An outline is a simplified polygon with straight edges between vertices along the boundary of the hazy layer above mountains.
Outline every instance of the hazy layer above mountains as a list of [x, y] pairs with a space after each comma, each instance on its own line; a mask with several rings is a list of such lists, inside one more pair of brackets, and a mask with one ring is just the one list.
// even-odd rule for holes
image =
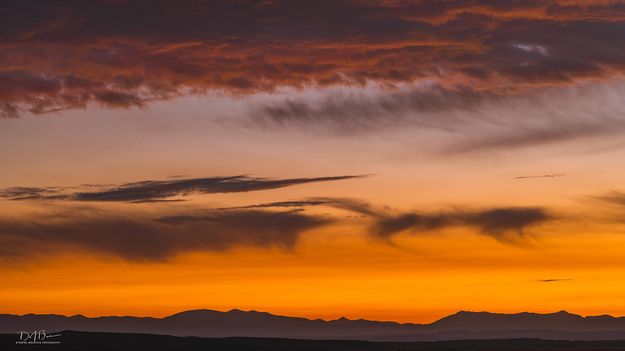
[[0, 315], [0, 333], [14, 333], [24, 330], [37, 330], [58, 331], [67, 330], [130, 333], [142, 333], [187, 336], [216, 337], [266, 337], [400, 341], [428, 341], [432, 340], [526, 338], [581, 340], [625, 340], [625, 317], [599, 316], [584, 317], [563, 311], [549, 314], [524, 313], [512, 314], [499, 314], [484, 312], [460, 312], [443, 318], [431, 324], [418, 324], [341, 319], [329, 321], [280, 316], [264, 312], [233, 310], [226, 312], [207, 310], [191, 310], [162, 318], [142, 317], [118, 317], [110, 316], [89, 318], [81, 315], [71, 316], [30, 314], [26, 315]]

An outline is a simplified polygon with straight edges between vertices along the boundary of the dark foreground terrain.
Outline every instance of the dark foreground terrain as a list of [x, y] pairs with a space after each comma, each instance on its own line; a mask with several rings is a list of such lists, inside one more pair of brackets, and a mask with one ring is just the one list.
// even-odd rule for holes
[[60, 337], [51, 338], [46, 341], [60, 342], [56, 344], [15, 344], [20, 339], [18, 334], [0, 334], [0, 350], [143, 350], [174, 350], [178, 351], [195, 350], [240, 351], [358, 351], [460, 351], [532, 351], [536, 350], [581, 351], [625, 350], [625, 341], [564, 341], [529, 339], [487, 340], [445, 341], [431, 342], [377, 342], [342, 340], [313, 340], [262, 338], [210, 338], [184, 337], [144, 334], [110, 333], [84, 332], [64, 331]]

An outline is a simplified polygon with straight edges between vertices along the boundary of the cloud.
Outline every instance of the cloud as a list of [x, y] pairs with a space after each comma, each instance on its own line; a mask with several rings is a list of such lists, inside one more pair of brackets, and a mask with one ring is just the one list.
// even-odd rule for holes
[[313, 200], [318, 201], [323, 201], [327, 205], [336, 208], [358, 213], [364, 215], [374, 217], [378, 217], [383, 216], [386, 212], [385, 210], [377, 208], [370, 204], [366, 202], [360, 200], [347, 198], [329, 198], [313, 198]]
[[371, 231], [376, 237], [387, 238], [405, 231], [422, 232], [430, 231], [444, 228], [454, 224], [456, 218], [452, 216], [448, 216], [441, 214], [429, 214], [403, 213], [402, 214], [386, 216], [380, 216], [372, 226]]
[[55, 195], [62, 189], [57, 187], [48, 187], [44, 188], [36, 187], [10, 187], [12, 188], [0, 189], [0, 198], [7, 198], [15, 200], [24, 200], [37, 199], [56, 196]]
[[366, 93], [361, 91], [333, 91], [316, 98], [303, 97], [286, 99], [281, 101], [252, 105], [250, 113], [257, 123], [263, 124], [319, 126], [338, 133], [364, 131], [397, 124], [411, 124], [426, 128], [450, 128], [452, 124], [460, 123], [461, 119], [454, 116], [442, 116], [444, 120], [431, 118], [435, 113], [457, 109], [465, 111], [475, 110], [483, 102], [497, 99], [502, 97], [486, 92], [479, 92], [465, 86], [449, 89], [433, 84], [426, 84], [412, 89], [395, 91], [375, 90]]
[[172, 197], [193, 194], [228, 193], [257, 191], [275, 189], [296, 185], [311, 183], [346, 180], [364, 177], [363, 175], [347, 175], [326, 177], [281, 179], [257, 178], [245, 176], [239, 176], [159, 180], [150, 180], [110, 186], [92, 186], [100, 189], [96, 191], [69, 191], [63, 188], [49, 188], [15, 187], [0, 190], [0, 198], [15, 200], [60, 200], [106, 202], [131, 202], [138, 203], [179, 201], [179, 199], [168, 199]]
[[396, 214], [379, 214], [370, 229], [370, 233], [376, 237], [387, 239], [403, 232], [423, 233], [453, 227], [466, 227], [475, 229], [479, 233], [503, 242], [514, 242], [525, 237], [528, 228], [553, 220], [553, 216], [543, 209], [539, 208], [504, 207], [481, 210], [473, 210], [459, 209], [447, 212], [429, 213], [421, 213], [411, 212]]
[[113, 1], [99, 0], [84, 2], [64, 0], [47, 3], [32, 0], [6, 1], [1, 10], [0, 54], [0, 108], [4, 117], [14, 117], [26, 112], [38, 114], [72, 108], [85, 108], [92, 104], [113, 108], [143, 106], [152, 101], [214, 91], [241, 94], [274, 91], [283, 87], [347, 85], [360, 86], [372, 81], [390, 86], [424, 80], [437, 80], [448, 86], [468, 85], [495, 92], [531, 89], [535, 86], [576, 84], [579, 80], [597, 80], [622, 74], [625, 60], [623, 31], [625, 27], [625, 7], [621, 2], [564, 0], [548, 2], [538, 0], [506, 2], [476, 1], [285, 1], [208, 1], [185, 0], [173, 2], [163, 0]]
[[608, 193], [603, 195], [593, 197], [599, 200], [617, 205], [621, 206], [625, 206], [625, 194], [624, 192], [616, 191], [612, 191]]
[[357, 213], [373, 219], [367, 231], [372, 237], [388, 240], [402, 232], [423, 233], [454, 227], [465, 227], [475, 229], [479, 233], [503, 242], [513, 243], [525, 237], [529, 228], [543, 224], [556, 219], [554, 215], [545, 209], [537, 207], [497, 207], [478, 210], [458, 207], [452, 210], [435, 212], [399, 212], [393, 211], [388, 208], [379, 208], [360, 200], [341, 198], [314, 198], [309, 200], [261, 204], [243, 207], [244, 208], [283, 206], [288, 207], [300, 207], [324, 205]]
[[22, 218], [12, 217], [0, 217], [0, 258], [11, 260], [51, 254], [57, 251], [84, 251], [136, 261], [159, 261], [166, 260], [187, 252], [208, 251], [225, 251], [239, 247], [278, 248], [292, 251], [303, 232], [321, 227], [332, 222], [330, 218], [313, 216], [295, 212], [274, 212], [254, 210], [222, 211], [203, 211], [201, 215], [175, 214], [154, 218], [144, 213], [126, 213], [112, 212], [89, 208], [74, 208], [69, 211], [44, 215], [37, 214]]
[[418, 234], [455, 227], [466, 227], [505, 243], [517, 243], [525, 237], [527, 230], [555, 219], [553, 215], [540, 208], [505, 207], [480, 210], [460, 209], [436, 212], [398, 212], [383, 208], [378, 208], [361, 201], [350, 199], [319, 198], [300, 201], [291, 201], [254, 205], [236, 208], [201, 210], [181, 210], [161, 212], [120, 211], [89, 207], [59, 207], [51, 212], [45, 210], [27, 215], [0, 216], [0, 260], [12, 261], [50, 255], [56, 252], [91, 253], [134, 261], [164, 261], [189, 252], [209, 251], [221, 252], [240, 247], [272, 248], [294, 250], [303, 232], [314, 230], [339, 221], [340, 217], [307, 214], [300, 208], [284, 211], [270, 211], [263, 208], [276, 207], [281, 208], [325, 205], [360, 214], [370, 220], [366, 228], [368, 235], [388, 242], [401, 233]]
[[508, 208], [498, 208], [475, 212], [460, 214], [463, 224], [477, 227], [481, 233], [501, 240], [508, 240], [510, 235], [519, 237], [523, 237], [527, 228], [534, 225], [541, 224], [554, 219], [555, 218], [542, 208], [534, 208], [510, 207]]
[[231, 207], [219, 208], [219, 210], [237, 210], [244, 209], [267, 208], [280, 208], [305, 207], [323, 205], [328, 203], [322, 200], [303, 200], [301, 201], [281, 201], [268, 203], [256, 204], [244, 206]]
[[561, 279], [555, 278], [551, 278], [553, 279], [541, 279], [536, 281], [536, 282], [545, 283], [547, 283], [562, 282], [567, 281], [571, 281], [574, 279], [564, 278], [559, 278]]
[[[376, 87], [364, 89], [335, 89], [314, 94], [293, 94], [288, 98], [279, 98], [250, 105], [250, 119], [262, 125], [287, 126], [312, 131], [341, 135], [357, 133], [379, 133], [390, 130], [395, 132], [404, 130], [434, 132], [438, 137], [433, 145], [425, 145], [434, 151], [450, 154], [525, 147], [592, 138], [622, 135], [625, 131], [625, 85], [620, 79], [598, 83], [580, 83], [576, 86], [540, 88], [522, 92], [496, 92], [469, 86], [445, 87], [437, 83], [426, 83], [390, 91]], [[414, 133], [409, 137], [414, 140]]]
[[336, 199], [338, 200], [326, 199], [328, 205], [355, 212], [371, 217], [375, 220], [369, 229], [370, 234], [379, 238], [388, 239], [402, 232], [414, 232], [419, 233], [433, 231], [456, 226], [475, 228], [481, 234], [492, 237], [498, 240], [507, 242], [523, 238], [528, 228], [537, 225], [553, 220], [555, 217], [542, 208], [526, 207], [504, 207], [479, 210], [474, 210], [458, 208], [450, 211], [432, 212], [409, 212], [397, 213], [387, 210], [376, 209], [370, 205], [356, 200]]
[[559, 173], [555, 174], [547, 174], [539, 175], [519, 176], [513, 178], [515, 179], [525, 179], [544, 178], [557, 178], [562, 177], [566, 175], [566, 173]]

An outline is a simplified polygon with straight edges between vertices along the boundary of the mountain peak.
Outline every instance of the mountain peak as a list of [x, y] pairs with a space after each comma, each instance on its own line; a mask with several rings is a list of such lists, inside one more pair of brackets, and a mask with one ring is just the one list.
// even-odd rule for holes
[[351, 338], [369, 340], [378, 338], [386, 340], [440, 340], [448, 338], [495, 338], [530, 337], [559, 339], [574, 338], [605, 338], [625, 340], [625, 317], [598, 316], [584, 317], [564, 311], [542, 314], [526, 312], [511, 314], [467, 311], [463, 310], [430, 324], [415, 324], [361, 320], [353, 320], [343, 317], [334, 320], [310, 319], [298, 317], [289, 317], [251, 310], [233, 309], [229, 311], [220, 311], [205, 309], [197, 309], [182, 312], [163, 318], [115, 316], [87, 317], [52, 315], [0, 315], [0, 333], [11, 333], [17, 328], [21, 330], [29, 330], [35, 328], [54, 330], [74, 330], [108, 332], [135, 332], [173, 335], [215, 337], [246, 336], [252, 337], [333, 338]]
[[219, 311], [207, 309], [192, 309], [194, 310], [189, 310], [176, 313], [165, 318], [179, 317], [192, 316], [199, 316], [208, 314], [223, 313], [225, 313]]
[[482, 316], [492, 315], [496, 315], [496, 313], [487, 312], [483, 311], [470, 311], [462, 310], [442, 318], [440, 319], [449, 319], [468, 318]]

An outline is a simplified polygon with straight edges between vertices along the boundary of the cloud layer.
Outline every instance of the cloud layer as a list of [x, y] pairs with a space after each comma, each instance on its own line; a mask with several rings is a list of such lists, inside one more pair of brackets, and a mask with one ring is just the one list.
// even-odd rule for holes
[[161, 208], [158, 212], [148, 212], [80, 206], [67, 207], [61, 206], [52, 211], [45, 210], [27, 215], [0, 216], [0, 260], [18, 260], [49, 255], [56, 252], [88, 253], [121, 258], [133, 261], [163, 261], [185, 253], [205, 251], [221, 252], [240, 247], [273, 248], [292, 250], [304, 232], [346, 220], [339, 216], [310, 214], [302, 209], [311, 206], [327, 206], [362, 215], [366, 220], [363, 234], [388, 242], [401, 233], [421, 234], [454, 227], [468, 228], [505, 243], [520, 243], [531, 228], [556, 219], [550, 212], [542, 208], [500, 207], [477, 210], [458, 208], [449, 211], [429, 212], [399, 212], [377, 207], [358, 200], [339, 198], [318, 198], [299, 201], [286, 201], [230, 208], [198, 210]]
[[613, 136], [625, 134], [625, 84], [617, 79], [600, 83], [587, 83], [564, 87], [537, 88], [526, 92], [509, 92], [479, 91], [473, 86], [461, 86], [446, 88], [431, 83], [408, 87], [392, 91], [377, 88], [361, 89], [337, 89], [315, 95], [295, 94], [283, 99], [253, 104], [250, 113], [254, 120], [264, 125], [293, 126], [308, 130], [341, 135], [407, 130], [414, 131], [409, 136], [414, 140], [415, 130], [438, 136], [431, 144], [423, 147], [437, 147], [445, 153], [451, 153], [505, 149], [564, 142], [586, 138]]
[[346, 180], [364, 177], [363, 175], [346, 175], [325, 177], [281, 179], [257, 178], [246, 176], [237, 176], [181, 179], [159, 180], [149, 180], [112, 186], [104, 185], [90, 185], [100, 189], [95, 191], [71, 191], [75, 188], [66, 188], [50, 187], [46, 188], [30, 187], [13, 187], [0, 190], [0, 198], [15, 200], [60, 200], [106, 202], [133, 202], [137, 203], [146, 202], [181, 201], [181, 199], [168, 199], [172, 197], [193, 194], [228, 193], [257, 191], [281, 188], [296, 185], [311, 183]]
[[472, 86], [477, 90], [501, 93], [531, 89], [538, 86], [571, 84], [588, 79], [595, 80], [622, 74], [625, 60], [623, 32], [625, 28], [625, 5], [619, 1], [526, 1], [496, 2], [482, 0], [426, 1], [245, 1], [149, 0], [129, 1], [56, 1], [12, 0], [0, 4], [0, 112], [7, 118], [24, 112], [43, 113], [71, 108], [83, 108], [93, 103], [112, 108], [143, 106], [155, 100], [216, 90], [235, 94], [274, 90], [283, 87], [361, 85], [373, 81], [388, 85], [426, 80], [435, 81], [443, 87]]
[[360, 214], [373, 220], [367, 231], [373, 237], [387, 240], [403, 232], [422, 233], [434, 231], [452, 227], [465, 227], [475, 229], [479, 233], [504, 242], [514, 242], [524, 239], [529, 228], [555, 220], [556, 216], [546, 209], [538, 207], [497, 207], [478, 210], [458, 207], [449, 211], [429, 212], [399, 212], [391, 211], [385, 208], [379, 208], [359, 200], [340, 198], [315, 198], [310, 200], [278, 202], [253, 205], [231, 209], [270, 208], [294, 207], [298, 208], [324, 205]]
[[169, 259], [179, 254], [195, 251], [224, 251], [243, 246], [265, 248], [276, 248], [290, 250], [295, 246], [302, 232], [320, 227], [331, 222], [330, 218], [310, 216], [297, 212], [272, 212], [255, 210], [223, 211], [203, 211], [201, 215], [180, 213], [167, 216], [154, 218], [144, 213], [120, 213], [88, 208], [74, 208], [67, 211], [45, 215], [34, 215], [22, 218], [0, 217], [0, 259], [26, 259], [33, 256], [52, 254], [56, 251], [78, 252], [83, 251], [137, 261], [160, 261]]
[[616, 205], [623, 206], [625, 206], [625, 192], [619, 191], [611, 191], [609, 193], [597, 196], [595, 196], [596, 199], [609, 203]]
[[384, 211], [372, 212], [371, 206], [365, 205], [355, 202], [353, 206], [349, 205], [343, 200], [338, 203], [339, 208], [344, 208], [373, 217], [374, 221], [369, 230], [370, 234], [378, 238], [389, 239], [402, 232], [423, 233], [453, 227], [466, 227], [474, 229], [479, 233], [503, 242], [516, 242], [525, 238], [528, 228], [552, 221], [555, 217], [543, 208], [525, 207], [504, 207], [479, 210], [463, 209], [461, 208], [449, 211], [428, 213], [429, 212], [414, 212], [392, 213]]

